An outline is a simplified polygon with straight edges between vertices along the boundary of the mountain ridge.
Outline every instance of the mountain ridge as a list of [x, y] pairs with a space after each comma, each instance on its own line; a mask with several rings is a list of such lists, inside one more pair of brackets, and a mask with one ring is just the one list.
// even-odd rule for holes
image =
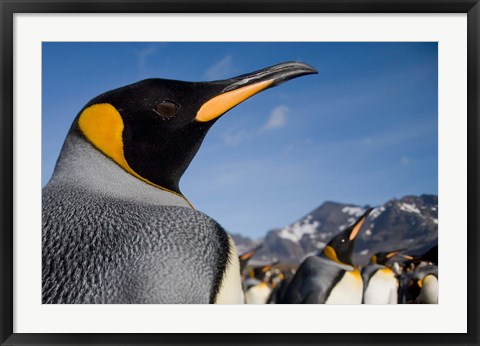
[[[438, 195], [423, 194], [419, 196], [409, 195], [399, 198], [393, 198], [375, 208], [368, 217], [356, 241], [355, 258], [356, 263], [366, 263], [373, 254], [380, 251], [387, 251], [400, 248], [407, 248], [406, 253], [419, 254], [438, 244]], [[270, 262], [276, 260], [297, 265], [305, 257], [321, 250], [331, 238], [354, 222], [370, 205], [359, 206], [355, 204], [332, 201], [328, 200], [302, 217], [288, 225], [267, 231], [264, 237], [256, 240], [240, 235], [232, 234], [240, 254], [262, 242], [263, 246], [252, 259], [252, 263], [259, 262]]]

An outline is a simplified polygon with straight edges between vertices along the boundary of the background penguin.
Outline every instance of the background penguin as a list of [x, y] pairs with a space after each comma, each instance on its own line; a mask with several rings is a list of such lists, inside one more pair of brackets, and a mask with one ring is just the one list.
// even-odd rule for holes
[[438, 291], [439, 287], [438, 280], [438, 246], [434, 246], [423, 254], [411, 260], [408, 264], [409, 267], [404, 272], [400, 278], [399, 301], [403, 303], [432, 304], [438, 304]]
[[419, 267], [412, 271], [406, 272], [401, 277], [399, 302], [407, 304], [438, 304], [438, 291], [439, 287], [438, 280], [438, 266], [431, 264], [427, 264]]
[[272, 291], [272, 273], [273, 265], [278, 262], [274, 262], [274, 263], [253, 268], [249, 271], [249, 275], [244, 282], [245, 296], [245, 302], [248, 304], [266, 304], [269, 297]]
[[42, 303], [243, 303], [238, 257], [233, 242], [222, 227], [211, 218], [196, 210], [179, 190], [179, 180], [195, 155], [209, 129], [221, 115], [258, 92], [299, 76], [316, 73], [315, 69], [303, 63], [288, 62], [227, 80], [208, 82], [187, 82], [159, 79], [149, 79], [102, 94], [90, 101], [80, 112], [74, 121], [65, 141], [53, 175], [42, 194], [43, 219], [42, 248]]
[[269, 297], [272, 291], [272, 289], [269, 284], [265, 281], [250, 278], [246, 283], [245, 300], [245, 304], [266, 304]]
[[434, 246], [424, 253], [417, 259], [417, 261], [421, 261], [428, 262], [432, 264], [438, 265], [438, 245], [436, 245]]
[[272, 289], [272, 291], [267, 301], [267, 304], [276, 304], [281, 301], [282, 301], [287, 291], [289, 285], [292, 280], [296, 270], [290, 269], [289, 270], [285, 270], [281, 272], [278, 276], [279, 280]]
[[362, 269], [362, 276], [364, 287], [364, 293], [363, 302], [366, 304], [397, 304], [398, 300], [398, 288], [399, 284], [395, 273], [391, 268], [387, 266], [387, 262], [405, 249], [400, 249], [388, 252], [380, 252], [372, 256], [369, 264]]
[[439, 287], [438, 280], [438, 267], [435, 265], [429, 265], [416, 271], [417, 284], [420, 288], [420, 291], [414, 302], [417, 304], [438, 304], [438, 291]]
[[248, 263], [248, 262], [263, 245], [264, 244], [259, 244], [259, 245], [248, 251], [239, 256], [240, 268], [241, 273], [243, 274]]
[[284, 297], [279, 303], [296, 304], [313, 304], [317, 303], [336, 304], [362, 304], [363, 284], [360, 273], [353, 263], [352, 257], [354, 249], [355, 239], [367, 217], [374, 208], [370, 208], [352, 225], [332, 239], [318, 256], [310, 256], [301, 264], [291, 282]]

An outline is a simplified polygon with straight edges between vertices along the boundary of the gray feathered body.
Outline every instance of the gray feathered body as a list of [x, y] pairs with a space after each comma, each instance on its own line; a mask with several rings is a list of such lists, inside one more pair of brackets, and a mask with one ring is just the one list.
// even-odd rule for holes
[[166, 198], [165, 193], [134, 178], [77, 136], [71, 135], [66, 141], [53, 178], [43, 190], [42, 281], [42, 303], [213, 303], [229, 258], [228, 236], [221, 226], [211, 218], [188, 206], [174, 205], [175, 196]]
[[214, 221], [200, 212], [185, 207], [140, 205], [92, 195], [81, 190], [48, 188], [43, 192], [43, 303], [211, 303], [223, 275], [219, 268], [225, 267], [226, 254], [221, 255], [228, 247], [228, 239], [222, 228]]

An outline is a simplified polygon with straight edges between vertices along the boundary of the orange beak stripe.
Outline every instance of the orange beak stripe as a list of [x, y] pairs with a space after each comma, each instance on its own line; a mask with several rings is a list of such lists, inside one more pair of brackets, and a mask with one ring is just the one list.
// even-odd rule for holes
[[220, 116], [240, 103], [268, 87], [273, 83], [273, 80], [268, 80], [249, 85], [230, 91], [224, 93], [214, 97], [203, 104], [197, 113], [195, 120], [201, 122], [208, 122]]
[[396, 250], [398, 251], [394, 251], [387, 254], [386, 257], [387, 258], [389, 259], [398, 254], [400, 251]]
[[366, 217], [365, 217], [362, 219], [356, 224], [349, 237], [349, 240], [353, 240], [358, 234], [366, 219]]

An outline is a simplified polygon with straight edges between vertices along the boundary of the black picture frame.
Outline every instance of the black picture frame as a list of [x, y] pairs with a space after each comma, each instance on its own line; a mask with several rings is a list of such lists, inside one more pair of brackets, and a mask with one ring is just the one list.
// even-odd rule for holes
[[[42, 0], [36, 1], [0, 0], [1, 22], [1, 72], [0, 87], [1, 93], [0, 142], [1, 154], [0, 161], [1, 221], [0, 244], [0, 275], [1, 279], [0, 318], [0, 345], [60, 345], [88, 344], [103, 345], [175, 345], [214, 344], [233, 345], [278, 344], [366, 345], [376, 344], [415, 345], [433, 344], [438, 345], [478, 345], [478, 321], [479, 315], [478, 286], [478, 250], [479, 246], [478, 229], [479, 162], [478, 158], [479, 138], [480, 59], [479, 54], [479, 27], [480, 7], [479, 0], [309, 0], [270, 0], [198, 1], [126, 0], [113, 2], [108, 0], [90, 1]], [[111, 334], [106, 333], [98, 334], [27, 334], [13, 333], [13, 200], [13, 183], [14, 179], [13, 160], [13, 19], [14, 13], [151, 13], [157, 13], [467, 13], [468, 71], [468, 128], [467, 133], [468, 153], [468, 286], [467, 333], [463, 334], [316, 334]]]

